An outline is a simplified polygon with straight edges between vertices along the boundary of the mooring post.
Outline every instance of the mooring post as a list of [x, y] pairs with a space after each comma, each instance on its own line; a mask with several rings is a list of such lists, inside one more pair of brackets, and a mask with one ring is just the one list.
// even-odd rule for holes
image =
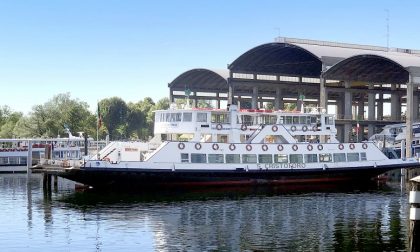
[[409, 195], [410, 211], [409, 218], [410, 216], [409, 237], [409, 247], [408, 251], [412, 252], [416, 251], [420, 251], [420, 195], [420, 176], [411, 179], [411, 189]]
[[54, 178], [53, 183], [53, 187], [54, 191], [57, 191], [58, 189], [58, 176], [57, 175], [53, 175], [53, 180]]

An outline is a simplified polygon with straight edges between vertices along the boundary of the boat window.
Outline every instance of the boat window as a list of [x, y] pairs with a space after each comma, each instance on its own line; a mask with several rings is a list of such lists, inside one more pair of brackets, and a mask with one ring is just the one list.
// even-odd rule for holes
[[238, 154], [226, 154], [226, 163], [240, 163], [240, 155]]
[[207, 113], [197, 113], [197, 122], [207, 122]]
[[20, 164], [27, 164], [27, 157], [20, 157]]
[[304, 155], [305, 161], [305, 163], [314, 163], [318, 162], [317, 158], [317, 154], [306, 154]]
[[224, 158], [223, 154], [208, 154], [208, 162], [211, 163], [224, 163]]
[[332, 116], [329, 116], [325, 117], [325, 124], [328, 125], [333, 125], [334, 124], [333, 117]]
[[268, 115], [261, 115], [259, 118], [259, 123], [262, 124], [276, 124], [276, 116]]
[[345, 153], [335, 153], [333, 154], [334, 162], [346, 162], [346, 157]]
[[0, 157], [0, 164], [8, 164], [8, 157]]
[[275, 154], [274, 157], [274, 162], [277, 163], [288, 163], [288, 158], [287, 154]]
[[279, 119], [279, 124], [285, 124], [285, 116], [280, 116]]
[[196, 153], [191, 153], [191, 163], [206, 163], [206, 154]]
[[187, 153], [181, 153], [181, 162], [185, 163], [186, 161], [188, 164], [189, 160], [189, 154]]
[[329, 153], [325, 153], [323, 154], [319, 154], [319, 161], [322, 162], [332, 162], [332, 155]]
[[9, 157], [9, 164], [18, 164], [18, 157]]
[[248, 126], [255, 124], [253, 122], [253, 117], [249, 115], [242, 115], [241, 118], [242, 116], [241, 120], [242, 118], [242, 124], [244, 124]]
[[347, 158], [348, 162], [359, 161], [359, 153], [347, 153]]
[[261, 154], [259, 155], [258, 156], [258, 162], [261, 163], [273, 163], [272, 155], [270, 154]]
[[293, 116], [293, 124], [299, 124], [299, 116]]
[[367, 159], [366, 152], [364, 152], [360, 153], [361, 162], [362, 161], [366, 161]]
[[183, 115], [183, 121], [186, 122], [191, 122], [192, 120], [192, 113], [190, 112], [184, 112]]
[[243, 154], [242, 157], [242, 163], [257, 163], [257, 155], [255, 154]]
[[311, 123], [313, 124], [317, 123], [317, 117], [315, 116], [311, 116], [310, 119]]
[[215, 113], [211, 114], [211, 122], [214, 123], [230, 123], [230, 118], [228, 114], [222, 114]]
[[290, 163], [303, 163], [303, 155], [301, 154], [290, 154], [289, 160], [290, 158]]
[[286, 124], [292, 124], [293, 120], [292, 122], [292, 116], [286, 116]]
[[299, 121], [300, 124], [306, 124], [306, 116], [300, 116]]

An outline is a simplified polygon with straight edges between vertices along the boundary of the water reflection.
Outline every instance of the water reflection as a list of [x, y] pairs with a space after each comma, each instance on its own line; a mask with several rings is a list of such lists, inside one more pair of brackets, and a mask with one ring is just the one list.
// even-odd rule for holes
[[[4, 214], [0, 216], [0, 243], [3, 249], [10, 250], [29, 251], [45, 249], [52, 250], [85, 250], [108, 251], [122, 250], [161, 251], [271, 251], [275, 250], [288, 251], [392, 251], [405, 250], [408, 203], [406, 194], [400, 191], [400, 185], [372, 185], [352, 187], [348, 185], [340, 187], [284, 187], [222, 188], [218, 190], [174, 191], [123, 193], [101, 192], [90, 191], [76, 192], [71, 188], [75, 185], [60, 181], [57, 192], [48, 192], [42, 189], [42, 182], [39, 176], [31, 177], [28, 183], [25, 176], [8, 176], [0, 175], [0, 201], [4, 203], [0, 208]], [[13, 218], [14, 223], [10, 223], [9, 218]]]

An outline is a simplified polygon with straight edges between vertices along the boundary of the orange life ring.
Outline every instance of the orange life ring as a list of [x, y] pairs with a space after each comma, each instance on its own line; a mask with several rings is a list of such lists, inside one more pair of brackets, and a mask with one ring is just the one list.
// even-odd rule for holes
[[277, 125], [273, 125], [272, 127], [272, 131], [275, 132], [277, 132], [278, 128], [278, 126]]
[[278, 152], [279, 151], [283, 151], [284, 148], [283, 145], [279, 144], [277, 147]]
[[355, 147], [355, 146], [352, 142], [349, 146], [349, 148], [353, 150]]
[[321, 151], [322, 149], [323, 151], [323, 145], [321, 144], [320, 143], [317, 147], [317, 149]]
[[221, 130], [223, 128], [221, 124], [220, 123], [216, 125], [216, 129], [219, 130]]
[[236, 146], [234, 144], [230, 144], [229, 147], [230, 150], [232, 151], [236, 149]]
[[298, 150], [298, 147], [295, 143], [292, 147], [293, 150], [296, 151]]
[[343, 144], [339, 144], [338, 147], [341, 151], [342, 150], [344, 149], [344, 145]]
[[267, 151], [268, 150], [268, 146], [265, 144], [264, 143], [261, 147], [263, 151]]
[[313, 147], [310, 143], [307, 147], [308, 150], [311, 151], [313, 150]]
[[178, 146], [179, 149], [183, 150], [185, 148], [185, 144], [183, 143], [179, 143]]
[[252, 146], [249, 144], [246, 145], [246, 150], [249, 151], [253, 150], [252, 149]]
[[218, 150], [219, 149], [219, 145], [216, 143], [215, 142], [212, 146], [213, 151], [214, 150]]
[[368, 147], [367, 143], [363, 143], [362, 146], [363, 149], [367, 149]]
[[248, 130], [247, 129], [247, 125], [243, 124], [241, 126], [241, 130], [244, 131]]
[[196, 143], [195, 145], [195, 149], [198, 150], [200, 150], [202, 147], [200, 143]]
[[302, 127], [302, 131], [305, 132], [308, 130], [307, 126], [305, 125], [303, 126]]
[[291, 130], [292, 132], [296, 131], [296, 126], [294, 125], [291, 126]]

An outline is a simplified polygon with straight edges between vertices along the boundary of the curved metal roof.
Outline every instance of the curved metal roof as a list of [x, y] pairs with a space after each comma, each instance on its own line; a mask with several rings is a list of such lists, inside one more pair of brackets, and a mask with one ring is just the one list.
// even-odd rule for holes
[[210, 91], [218, 91], [227, 92], [228, 90], [227, 78], [229, 77], [229, 70], [212, 70], [200, 68], [192, 69], [181, 74], [177, 77], [170, 83], [168, 85], [171, 89], [176, 90], [185, 90], [186, 87], [193, 91], [203, 91], [201, 92]]
[[354, 81], [361, 81], [381, 83], [407, 83], [409, 78], [409, 72], [402, 66], [393, 60], [379, 55], [369, 54], [363, 54], [350, 57], [343, 60], [334, 65], [323, 74], [325, 78], [330, 79]]
[[296, 76], [319, 77], [322, 69], [322, 63], [319, 57], [318, 57], [311, 52], [299, 46], [287, 43], [280, 43], [277, 42], [273, 43], [269, 43], [258, 46], [251, 49], [240, 56], [232, 63], [228, 67], [231, 71], [240, 72], [251, 72], [273, 74], [279, 74]]

